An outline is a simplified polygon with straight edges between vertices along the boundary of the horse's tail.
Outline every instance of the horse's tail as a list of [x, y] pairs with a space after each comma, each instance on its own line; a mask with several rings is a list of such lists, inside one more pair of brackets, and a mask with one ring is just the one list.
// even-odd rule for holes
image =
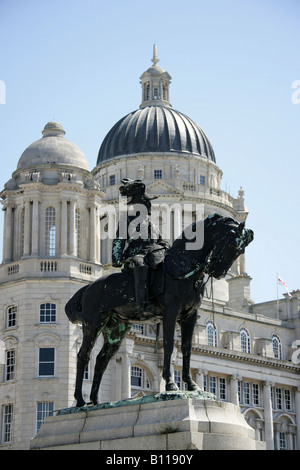
[[77, 291], [67, 303], [65, 306], [65, 312], [70, 322], [75, 324], [78, 323], [82, 323], [83, 319], [82, 308], [82, 298], [88, 286], [88, 284]]

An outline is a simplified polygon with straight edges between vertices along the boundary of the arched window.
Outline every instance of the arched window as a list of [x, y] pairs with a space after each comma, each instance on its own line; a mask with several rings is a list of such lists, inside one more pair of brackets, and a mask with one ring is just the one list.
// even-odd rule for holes
[[217, 346], [217, 332], [215, 324], [211, 321], [208, 321], [206, 325], [206, 332], [207, 344], [210, 346]]
[[248, 331], [244, 328], [241, 328], [240, 331], [240, 340], [241, 348], [242, 352], [246, 353], [250, 353], [250, 335]]
[[145, 370], [140, 367], [136, 366], [132, 366], [131, 369], [131, 386], [135, 388], [140, 388], [149, 389], [151, 388], [151, 384], [149, 379]]
[[56, 212], [54, 207], [49, 207], [46, 209], [45, 216], [45, 255], [48, 256], [55, 256], [56, 252], [55, 250], [56, 238]]
[[6, 311], [6, 328], [12, 328], [16, 326], [17, 322], [17, 306], [9, 306]]
[[280, 338], [276, 335], [273, 335], [272, 338], [272, 344], [274, 356], [277, 359], [282, 359], [282, 346]]
[[75, 214], [75, 251], [75, 256], [80, 257], [80, 237], [81, 221], [81, 217], [80, 210], [78, 209], [76, 209]]

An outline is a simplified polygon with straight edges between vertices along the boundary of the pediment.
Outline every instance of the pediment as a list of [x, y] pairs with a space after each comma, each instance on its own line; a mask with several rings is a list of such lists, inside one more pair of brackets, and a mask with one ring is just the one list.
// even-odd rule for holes
[[158, 180], [151, 184], [147, 185], [146, 192], [152, 195], [156, 195], [175, 194], [179, 195], [180, 191], [162, 180]]

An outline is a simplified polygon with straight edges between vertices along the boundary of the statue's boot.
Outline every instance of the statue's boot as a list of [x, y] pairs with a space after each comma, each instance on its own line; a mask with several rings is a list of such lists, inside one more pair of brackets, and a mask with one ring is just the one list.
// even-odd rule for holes
[[136, 266], [134, 270], [135, 288], [135, 292], [137, 305], [141, 314], [146, 311], [149, 305], [148, 280], [148, 267], [144, 265], [142, 266]]

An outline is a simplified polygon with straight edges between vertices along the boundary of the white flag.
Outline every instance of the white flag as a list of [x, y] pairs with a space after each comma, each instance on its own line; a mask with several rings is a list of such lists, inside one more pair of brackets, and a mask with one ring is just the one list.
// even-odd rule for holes
[[288, 287], [282, 278], [278, 276], [278, 280], [285, 288], [287, 292], [289, 297], [293, 297], [292, 296], [289, 291]]

